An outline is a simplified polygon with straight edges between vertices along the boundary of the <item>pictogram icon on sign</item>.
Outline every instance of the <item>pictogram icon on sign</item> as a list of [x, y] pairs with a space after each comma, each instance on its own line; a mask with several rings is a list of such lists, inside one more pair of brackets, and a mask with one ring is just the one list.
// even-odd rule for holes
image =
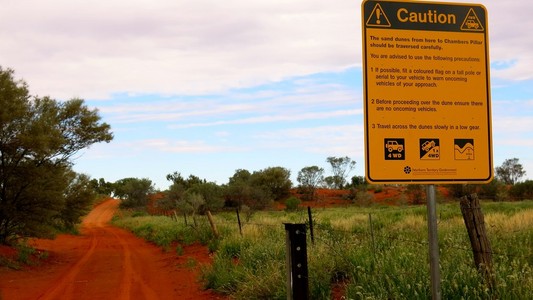
[[483, 31], [484, 29], [481, 22], [480, 21], [475, 12], [471, 7], [470, 9], [462, 24], [461, 29], [463, 31]]
[[440, 144], [439, 139], [435, 138], [431, 139], [424, 138], [419, 140], [420, 146], [420, 159], [423, 160], [439, 160], [440, 158]]
[[384, 139], [385, 147], [385, 160], [405, 160], [405, 152], [404, 154], [405, 146], [405, 140], [402, 138], [391, 138], [387, 139]]
[[472, 139], [455, 139], [454, 142], [455, 160], [474, 160], [474, 140]]
[[391, 24], [389, 20], [380, 5], [381, 4], [376, 4], [366, 23], [367, 26], [376, 27], [391, 27]]

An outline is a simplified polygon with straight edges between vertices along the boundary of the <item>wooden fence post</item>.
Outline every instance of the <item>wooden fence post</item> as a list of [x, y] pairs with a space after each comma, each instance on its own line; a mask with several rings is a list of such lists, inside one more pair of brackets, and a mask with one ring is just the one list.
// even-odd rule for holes
[[219, 236], [219, 234], [215, 224], [212, 216], [209, 210], [207, 210], [207, 216], [213, 232], [214, 235], [217, 239]]
[[308, 211], [308, 217], [309, 221], [310, 235], [312, 244], [314, 245], [314, 232], [313, 221], [311, 207], [309, 206], [307, 207]]
[[476, 193], [471, 195], [463, 196], [460, 200], [460, 207], [469, 237], [473, 252], [474, 260], [476, 266], [483, 276], [490, 288], [494, 286], [494, 279], [492, 265], [492, 251], [490, 242], [487, 235], [486, 230], [483, 213], [482, 213], [479, 200]]
[[237, 208], [236, 207], [236, 212], [238, 223], [239, 228], [239, 232], [242, 238], [243, 233], [242, 235], [242, 227], [239, 213], [239, 209]]

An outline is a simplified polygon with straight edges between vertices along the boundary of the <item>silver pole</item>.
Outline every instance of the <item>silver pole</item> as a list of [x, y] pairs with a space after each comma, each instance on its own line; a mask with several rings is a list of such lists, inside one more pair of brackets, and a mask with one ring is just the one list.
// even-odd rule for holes
[[440, 280], [439, 261], [439, 251], [437, 229], [436, 195], [434, 185], [427, 185], [426, 189], [427, 205], [427, 209], [428, 215], [427, 219], [428, 223], [429, 243], [430, 271], [431, 278], [431, 282], [432, 300], [441, 300]]

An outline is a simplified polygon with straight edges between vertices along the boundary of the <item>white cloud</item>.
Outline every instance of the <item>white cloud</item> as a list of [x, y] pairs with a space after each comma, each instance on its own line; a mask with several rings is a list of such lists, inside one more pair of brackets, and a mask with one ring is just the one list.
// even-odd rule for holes
[[352, 124], [354, 125], [323, 126], [300, 128], [296, 128], [259, 133], [253, 137], [259, 143], [261, 147], [276, 148], [300, 149], [304, 152], [317, 153], [327, 155], [347, 155], [359, 157], [363, 157], [363, 125]]
[[319, 112], [313, 112], [303, 113], [296, 115], [288, 113], [282, 113], [275, 115], [266, 115], [244, 118], [240, 118], [228, 120], [222, 120], [210, 122], [198, 123], [190, 123], [178, 125], [170, 125], [169, 128], [177, 129], [180, 128], [205, 127], [234, 124], [249, 124], [283, 122], [291, 122], [309, 120], [316, 120], [336, 117], [361, 115], [362, 114], [361, 110], [343, 110], [341, 111]]
[[[348, 0], [330, 2], [319, 0], [268, 1], [160, 0], [156, 1], [140, 0], [97, 0], [88, 2], [79, 0], [59, 0], [39, 1], [4, 1], [0, 13], [0, 61], [17, 71], [17, 75], [25, 79], [34, 93], [60, 98], [80, 97], [94, 99], [105, 99], [117, 92], [133, 92], [165, 94], [203, 94], [256, 85], [302, 75], [339, 70], [361, 65], [361, 41], [360, 2]], [[488, 0], [484, 2], [488, 10], [491, 61], [498, 64], [508, 64], [508, 68], [495, 70], [493, 76], [514, 80], [531, 79], [533, 36], [533, 18], [529, 17], [533, 2], [526, 0], [518, 0], [511, 3], [497, 0]]]
[[248, 151], [246, 148], [238, 147], [210, 144], [200, 140], [181, 140], [159, 139], [148, 139], [146, 140], [138, 140], [130, 143], [132, 147], [139, 151], [158, 152], [181, 153], [192, 153], [196, 154], [203, 153], [213, 153], [236, 152]]
[[533, 3], [529, 0], [519, 0], [511, 2], [492, 0], [483, 2], [488, 11], [489, 27], [489, 44], [491, 59], [492, 63], [508, 64], [508, 68], [494, 71], [491, 75], [497, 77], [512, 80], [528, 80], [533, 79], [533, 75], [531, 71], [533, 64], [533, 54], [531, 50], [533, 46], [533, 33], [530, 28], [533, 28], [533, 18], [529, 17], [533, 9]]
[[243, 90], [202, 97], [171, 97], [163, 98], [155, 96], [141, 96], [137, 99], [132, 98], [130, 101], [116, 104], [112, 103], [100, 102], [99, 110], [113, 123], [165, 122], [171, 124], [169, 128], [180, 128], [201, 127], [228, 124], [246, 124], [282, 121], [291, 121], [320, 119], [363, 113], [355, 108], [361, 106], [361, 92], [339, 84], [330, 84], [309, 80], [297, 80], [293, 82], [289, 81], [288, 87], [262, 87], [262, 89], [251, 91]]
[[22, 1], [4, 3], [0, 15], [0, 28], [10, 28], [0, 32], [0, 58], [28, 82], [37, 95], [50, 94], [54, 97], [65, 98], [76, 96], [84, 98], [107, 98], [114, 92], [148, 92], [172, 94], [217, 92], [233, 87], [243, 87], [294, 76], [347, 67], [359, 61], [359, 4], [352, 1], [341, 1], [332, 5], [323, 1], [156, 1]]
[[512, 116], [507, 115], [503, 116], [499, 116], [493, 119], [493, 131], [496, 133], [500, 133], [506, 135], [512, 134], [516, 134], [531, 133], [533, 126], [533, 118], [530, 116]]

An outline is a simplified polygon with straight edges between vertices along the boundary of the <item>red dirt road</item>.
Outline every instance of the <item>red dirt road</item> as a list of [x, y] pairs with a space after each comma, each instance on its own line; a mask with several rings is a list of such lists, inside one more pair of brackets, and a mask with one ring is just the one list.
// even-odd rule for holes
[[222, 299], [222, 297], [207, 291], [202, 291], [197, 279], [198, 269], [201, 264], [209, 263], [210, 259], [205, 247], [195, 246], [184, 248], [184, 254], [179, 257], [172, 250], [165, 253], [161, 249], [138, 238], [124, 230], [107, 225], [117, 208], [118, 200], [109, 200], [97, 206], [84, 220], [80, 236], [60, 235], [54, 240], [37, 240], [33, 244], [36, 248], [49, 252], [49, 258], [39, 266], [31, 267], [21, 271], [16, 271], [0, 268], [0, 300], [13, 299], [121, 299]]

